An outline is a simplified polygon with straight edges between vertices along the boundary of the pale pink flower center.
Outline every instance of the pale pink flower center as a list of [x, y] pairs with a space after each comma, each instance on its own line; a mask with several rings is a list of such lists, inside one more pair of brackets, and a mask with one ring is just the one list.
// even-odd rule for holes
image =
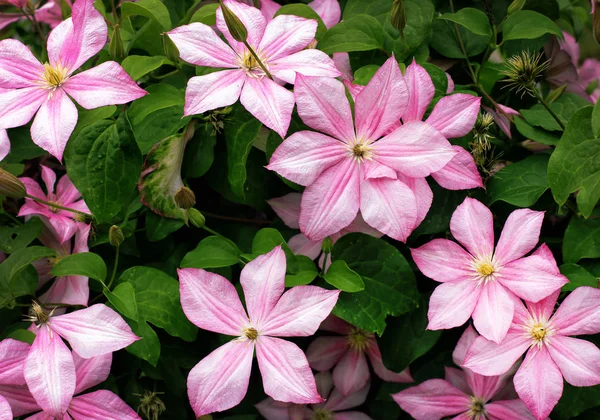
[[[262, 77], [266, 76], [260, 64], [254, 56], [253, 54], [248, 51], [246, 51], [243, 56], [239, 57], [238, 60], [241, 68], [245, 71], [248, 76], [256, 78]], [[259, 52], [255, 48], [255, 51], [259, 58], [262, 64], [268, 69], [268, 65], [265, 59], [261, 56]]]
[[476, 278], [479, 285], [487, 283], [494, 280], [494, 276], [498, 274], [498, 268], [495, 262], [493, 257], [489, 257], [485, 258], [479, 258], [472, 261], [472, 266], [476, 273]]
[[474, 396], [470, 396], [471, 400], [468, 412], [466, 413], [470, 420], [482, 420], [487, 418], [485, 407], [485, 402], [481, 399]]
[[525, 335], [531, 339], [531, 346], [536, 346], [540, 348], [544, 345], [548, 344], [551, 336], [555, 333], [554, 329], [550, 323], [544, 318], [539, 318], [531, 316], [523, 327], [525, 331]]
[[49, 63], [45, 63], [43, 67], [44, 67], [44, 71], [41, 83], [44, 88], [53, 91], [62, 86], [69, 78], [68, 69], [64, 67], [59, 63], [54, 66], [50, 65]]
[[373, 148], [367, 140], [363, 139], [356, 139], [350, 143], [346, 146], [349, 154], [351, 158], [358, 162], [362, 162], [365, 160], [371, 160], [373, 157]]
[[259, 334], [257, 330], [256, 329], [252, 327], [249, 327], [244, 330], [244, 335], [248, 340], [253, 341], [257, 339]]

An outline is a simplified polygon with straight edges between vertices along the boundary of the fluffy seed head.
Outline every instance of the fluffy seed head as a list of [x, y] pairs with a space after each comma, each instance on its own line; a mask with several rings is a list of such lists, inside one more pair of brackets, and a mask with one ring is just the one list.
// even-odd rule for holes
[[502, 81], [506, 82], [508, 87], [523, 95], [527, 92], [534, 97], [534, 92], [536, 80], [549, 66], [549, 61], [540, 62], [543, 54], [537, 53], [533, 53], [523, 50], [521, 53], [514, 55], [506, 61], [506, 69], [502, 72], [507, 78]]

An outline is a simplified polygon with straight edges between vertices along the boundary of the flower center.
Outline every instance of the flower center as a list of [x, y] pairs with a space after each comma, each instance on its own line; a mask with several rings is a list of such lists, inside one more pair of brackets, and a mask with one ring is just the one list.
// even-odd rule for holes
[[31, 306], [29, 309], [28, 314], [25, 318], [25, 322], [31, 322], [36, 324], [36, 326], [40, 326], [48, 323], [49, 319], [53, 315], [55, 308], [48, 314], [41, 305], [37, 301], [33, 301]]
[[371, 160], [373, 155], [372, 147], [364, 140], [361, 139], [356, 141], [355, 143], [349, 145], [348, 148], [350, 156], [358, 162], [361, 162], [365, 160]]
[[485, 284], [493, 280], [495, 276], [498, 272], [493, 260], [493, 258], [484, 258], [473, 261], [472, 266], [476, 273], [476, 277], [478, 281], [478, 285]]
[[53, 66], [48, 63], [44, 63], [43, 83], [44, 87], [51, 90], [55, 90], [64, 84], [68, 78], [68, 70], [60, 64]]
[[554, 334], [554, 330], [547, 320], [532, 316], [526, 323], [524, 327], [526, 336], [530, 338], [532, 342], [531, 346], [536, 346], [539, 348], [548, 343], [549, 338]]
[[494, 273], [494, 268], [491, 264], [487, 263], [482, 263], [484, 264], [479, 265], [477, 269], [478, 273], [483, 276], [485, 277], [489, 276]]
[[330, 411], [320, 408], [315, 408], [313, 412], [312, 420], [331, 420], [333, 419], [333, 415]]
[[546, 341], [549, 332], [547, 328], [544, 324], [540, 323], [535, 323], [530, 329], [530, 336], [533, 341], [536, 345], [540, 346]]
[[247, 339], [253, 341], [257, 339], [259, 334], [258, 335], [258, 331], [254, 328], [246, 328], [244, 331], [244, 335], [245, 335]]
[[[248, 51], [246, 51], [243, 56], [240, 60], [240, 65], [245, 71], [248, 76], [255, 77], [263, 76], [264, 72], [258, 60], [253, 54]], [[258, 55], [259, 58], [264, 66], [268, 69], [268, 67], [264, 59]]]
[[482, 420], [486, 418], [485, 401], [473, 396], [472, 395], [468, 413], [467, 414], [471, 420]]
[[367, 332], [357, 328], [353, 328], [348, 336], [349, 347], [354, 350], [360, 352], [364, 352], [369, 345], [369, 339], [371, 338], [371, 334]]

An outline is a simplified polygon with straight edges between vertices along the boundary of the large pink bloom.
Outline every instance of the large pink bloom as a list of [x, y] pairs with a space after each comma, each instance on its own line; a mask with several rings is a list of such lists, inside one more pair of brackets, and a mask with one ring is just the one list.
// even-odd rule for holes
[[244, 309], [234, 286], [226, 278], [200, 269], [179, 269], [179, 275], [182, 307], [187, 317], [200, 328], [237, 338], [218, 348], [197, 364], [188, 375], [188, 395], [196, 417], [228, 409], [240, 403], [247, 391], [255, 348], [266, 394], [279, 401], [302, 404], [321, 402], [310, 367], [302, 350], [292, 343], [275, 337], [311, 336], [336, 304], [339, 291], [332, 291], [313, 286], [296, 286], [284, 293], [286, 263], [285, 254], [280, 246], [250, 262], [242, 269], [240, 282], [245, 296], [249, 317]]
[[396, 126], [409, 103], [407, 87], [395, 58], [391, 56], [356, 97], [354, 123], [343, 83], [334, 79], [298, 76], [295, 92], [299, 115], [308, 126], [325, 134], [309, 131], [300, 131], [287, 138], [275, 151], [267, 168], [275, 171], [290, 180], [307, 187], [303, 193], [299, 225], [302, 232], [311, 240], [319, 240], [338, 232], [352, 223], [359, 211], [368, 225], [397, 240], [405, 241], [424, 216], [430, 206], [431, 192], [424, 178], [432, 173], [441, 169], [457, 154], [450, 144], [432, 124], [415, 121], [406, 124], [389, 134], [384, 135]]
[[[49, 168], [41, 164], [42, 178], [46, 187], [47, 193], [44, 193], [37, 182], [30, 178], [26, 177], [20, 178], [26, 188], [28, 194], [40, 199], [89, 214], [90, 212], [85, 202], [81, 199], [81, 195], [66, 174], [59, 180], [55, 191], [56, 178], [56, 174]], [[60, 210], [37, 202], [31, 199], [27, 197], [17, 216], [39, 216], [45, 224], [56, 237], [61, 244], [71, 238], [79, 228], [83, 227], [83, 223], [77, 220], [78, 216], [70, 211]]]
[[464, 324], [471, 316], [479, 333], [490, 340], [500, 343], [507, 334], [514, 312], [514, 295], [529, 301], [537, 302], [560, 288], [569, 281], [556, 270], [556, 263], [550, 251], [543, 245], [532, 255], [524, 258], [538, 243], [544, 213], [525, 209], [516, 210], [508, 217], [498, 243], [494, 250], [493, 214], [480, 202], [471, 198], [467, 198], [455, 211], [450, 222], [450, 229], [454, 237], [466, 250], [456, 243], [446, 239], [435, 239], [424, 245], [410, 251], [418, 267], [426, 276], [444, 284], [437, 287], [430, 298], [428, 317], [429, 321], [428, 329], [434, 330], [451, 328]]
[[[27, 386], [23, 372], [23, 367], [28, 354], [30, 350], [30, 344], [8, 338], [0, 341], [0, 395], [7, 401], [10, 406], [12, 413], [15, 417], [22, 416], [40, 409], [30, 392]], [[0, 413], [2, 413], [2, 408], [0, 408]], [[0, 416], [0, 419], [5, 419]]]
[[[243, 43], [234, 40], [228, 30], [219, 7], [217, 11], [217, 27], [223, 33], [229, 44], [222, 41], [211, 27], [197, 22], [176, 28], [168, 33], [178, 48], [183, 60], [194, 65], [229, 69], [191, 78], [186, 89], [185, 115], [200, 114], [209, 110], [231, 105], [240, 99], [243, 106], [261, 122], [284, 137], [288, 129], [294, 104], [294, 94], [273, 80], [269, 79]], [[312, 76], [338, 77], [339, 73], [330, 57], [321, 51], [305, 48], [314, 40], [318, 22], [290, 15], [282, 15], [267, 23], [260, 10], [232, 0], [224, 0], [226, 4], [243, 23], [248, 31], [248, 43], [257, 54], [272, 76], [279, 81], [294, 84], [297, 73]]]
[[0, 41], [0, 88], [11, 90], [0, 93], [0, 129], [16, 127], [27, 124], [37, 112], [31, 127], [31, 135], [34, 143], [61, 160], [67, 142], [77, 123], [78, 115], [75, 105], [67, 95], [71, 96], [82, 108], [91, 109], [107, 105], [123, 104], [144, 96], [146, 92], [138, 87], [117, 62], [107, 62], [78, 74], [72, 74], [104, 47], [107, 37], [107, 27], [103, 17], [93, 6], [94, 0], [78, 0], [74, 5], [72, 18], [65, 20], [50, 33], [47, 44], [49, 63], [43, 64], [38, 61], [27, 47], [19, 41], [12, 39]]
[[[82, 358], [87, 359], [108, 354], [126, 347], [139, 339], [121, 317], [113, 310], [101, 303], [85, 309], [75, 311], [64, 315], [50, 316], [36, 312], [37, 322], [37, 335], [26, 358], [23, 372], [28, 388], [38, 404], [46, 414], [60, 419], [70, 407], [72, 398], [77, 388], [75, 353]], [[63, 338], [68, 341], [74, 353], [69, 350], [63, 341]]]
[[[436, 379], [428, 380], [417, 386], [409, 388], [392, 396], [402, 409], [410, 414], [417, 420], [437, 420], [450, 416], [457, 420], [478, 419], [499, 420], [525, 420], [534, 418], [523, 402], [517, 399], [505, 400], [500, 400], [512, 372], [498, 376], [482, 376], [465, 369], [461, 370], [446, 367], [446, 380]], [[468, 348], [479, 335], [469, 326], [457, 344], [456, 348], [453, 353], [453, 360], [457, 365], [461, 366]]]
[[408, 369], [398, 373], [392, 372], [384, 366], [377, 342], [373, 334], [359, 329], [334, 316], [330, 316], [320, 326], [321, 330], [338, 333], [344, 336], [330, 336], [318, 337], [312, 342], [307, 350], [307, 356], [310, 366], [317, 371], [327, 371], [333, 368], [333, 380], [337, 390], [343, 395], [348, 395], [359, 391], [369, 383], [370, 374], [366, 356], [368, 357], [376, 375], [386, 382], [408, 383], [413, 381]]
[[526, 352], [526, 357], [514, 378], [515, 390], [537, 419], [542, 419], [548, 416], [562, 395], [563, 387], [563, 378], [573, 386], [592, 386], [600, 384], [600, 349], [590, 342], [572, 336], [600, 333], [600, 290], [589, 287], [579, 287], [572, 292], [552, 315], [560, 291], [537, 303], [527, 302], [526, 308], [520, 300], [515, 300], [515, 316], [505, 339], [499, 345], [480, 337], [469, 348], [463, 366], [483, 375], [496, 375], [503, 374]]

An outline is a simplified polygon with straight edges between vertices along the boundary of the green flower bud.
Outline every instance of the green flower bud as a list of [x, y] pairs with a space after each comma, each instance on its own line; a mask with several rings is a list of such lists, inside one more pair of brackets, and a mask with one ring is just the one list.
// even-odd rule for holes
[[598, 0], [592, 0], [593, 4], [593, 13], [592, 22], [593, 32], [594, 38], [599, 45], [600, 43], [600, 1]]
[[192, 207], [192, 208], [187, 209], [187, 215], [189, 220], [192, 224], [194, 226], [198, 228], [202, 228], [205, 224], [205, 218], [200, 211]]
[[333, 248], [333, 244], [331, 239], [332, 238], [328, 237], [324, 239], [322, 243], [321, 248], [324, 253], [329, 254], [331, 253]]
[[180, 52], [175, 44], [166, 33], [163, 33], [162, 36], [163, 45], [163, 49], [165, 57], [171, 61], [175, 63], [179, 61], [180, 56]]
[[114, 225], [110, 227], [108, 236], [110, 244], [115, 247], [120, 246], [123, 242], [125, 238], [123, 233], [120, 227], [116, 225]]
[[120, 28], [118, 24], [114, 26], [114, 27], [111, 39], [109, 45], [109, 55], [115, 60], [120, 62], [125, 57], [125, 53], [123, 44], [120, 32]]
[[26, 189], [23, 183], [15, 176], [0, 167], [0, 195], [13, 198], [23, 198], [27, 193]]
[[228, 29], [234, 39], [239, 42], [246, 42], [248, 36], [247, 29], [239, 18], [220, 0], [219, 2], [221, 7], [224, 19]]
[[526, 2], [526, 0], [515, 0], [509, 5], [508, 10], [508, 15], [510, 15], [516, 12], [521, 10], [524, 6]]
[[191, 208], [195, 205], [196, 201], [195, 195], [193, 191], [187, 187], [183, 186], [177, 192], [174, 197], [175, 203], [181, 208], [186, 210]]
[[390, 16], [392, 26], [397, 29], [400, 33], [403, 39], [404, 37], [404, 30], [406, 26], [406, 13], [404, 0], [394, 0], [391, 11]]
[[549, 104], [551, 104], [556, 100], [560, 98], [564, 92], [567, 86], [568, 85], [564, 84], [551, 92], [547, 97], [546, 100]]

